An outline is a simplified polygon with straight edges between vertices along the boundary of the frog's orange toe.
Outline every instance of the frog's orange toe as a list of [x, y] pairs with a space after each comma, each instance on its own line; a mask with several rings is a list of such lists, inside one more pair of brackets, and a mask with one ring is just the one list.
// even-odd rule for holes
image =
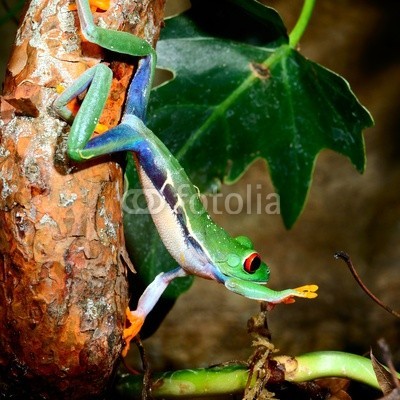
[[100, 123], [98, 123], [95, 128], [94, 131], [99, 134], [101, 134], [107, 131], [109, 128], [108, 126]]
[[124, 357], [127, 355], [130, 345], [131, 340], [138, 334], [144, 322], [144, 318], [141, 314], [131, 311], [127, 306], [126, 313], [127, 320], [126, 323], [127, 327], [123, 330], [123, 338], [125, 342], [125, 345], [122, 351], [122, 356]]

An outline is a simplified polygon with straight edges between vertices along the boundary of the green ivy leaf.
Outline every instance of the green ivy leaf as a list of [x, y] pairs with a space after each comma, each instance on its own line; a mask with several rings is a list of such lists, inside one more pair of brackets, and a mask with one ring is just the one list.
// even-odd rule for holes
[[[227, 184], [235, 182], [255, 159], [262, 158], [267, 161], [273, 183], [280, 197], [282, 218], [287, 227], [291, 227], [302, 211], [309, 190], [316, 157], [322, 149], [331, 149], [347, 156], [360, 172], [364, 170], [365, 158], [362, 130], [372, 124], [372, 118], [368, 112], [357, 100], [346, 81], [338, 75], [307, 59], [287, 45], [287, 36], [283, 35], [270, 47], [259, 45], [264, 39], [261, 24], [253, 24], [252, 39], [241, 42], [224, 37], [211, 37], [206, 31], [205, 22], [201, 18], [205, 5], [199, 4], [186, 13], [168, 21], [157, 49], [159, 56], [159, 67], [173, 71], [174, 79], [154, 91], [149, 109], [150, 126], [158, 134], [185, 168], [194, 183], [203, 191], [213, 191], [220, 180]], [[220, 20], [220, 26], [240, 26], [241, 15], [237, 13], [237, 21], [226, 22], [226, 16]], [[211, 6], [214, 12], [220, 1]], [[211, 22], [210, 30], [214, 31], [215, 22]], [[200, 30], [198, 22], [203, 21]]]

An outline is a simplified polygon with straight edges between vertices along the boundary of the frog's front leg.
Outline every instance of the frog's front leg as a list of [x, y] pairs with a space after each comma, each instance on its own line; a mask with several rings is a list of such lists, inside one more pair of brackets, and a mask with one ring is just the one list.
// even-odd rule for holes
[[[105, 64], [98, 64], [87, 70], [69, 87], [57, 98], [53, 104], [55, 111], [65, 120], [72, 125], [68, 139], [68, 153], [71, 158], [77, 161], [85, 159], [81, 151], [89, 140], [93, 133], [98, 122], [105, 105], [111, 85], [112, 79], [112, 72]], [[76, 116], [68, 108], [66, 104], [88, 89], [87, 93]]]
[[147, 287], [139, 299], [136, 310], [132, 311], [127, 307], [126, 313], [127, 321], [129, 321], [129, 326], [124, 330], [123, 335], [125, 342], [125, 346], [122, 352], [122, 356], [125, 357], [129, 349], [130, 342], [139, 332], [143, 324], [146, 317], [153, 308], [171, 281], [178, 277], [182, 277], [187, 276], [187, 272], [180, 267], [176, 268], [176, 269], [158, 274], [152, 282]]
[[[102, 139], [101, 146], [95, 149], [93, 145], [89, 151], [85, 147], [93, 133], [104, 107], [111, 86], [112, 76], [111, 70], [105, 64], [98, 64], [85, 72], [63, 93], [54, 101], [54, 108], [63, 119], [72, 124], [68, 141], [68, 153], [71, 158], [77, 161], [81, 161], [96, 156], [121, 150], [117, 143], [114, 147], [110, 139], [120, 137], [133, 141], [123, 127], [114, 129], [106, 138]], [[88, 0], [77, 0], [77, 6], [82, 32], [88, 41], [95, 43], [107, 49], [120, 53], [136, 56], [149, 55], [145, 60], [141, 61], [137, 72], [138, 78], [134, 78], [135, 84], [131, 84], [129, 92], [125, 114], [132, 114], [144, 119], [147, 103], [155, 68], [156, 58], [154, 49], [144, 40], [126, 32], [115, 31], [97, 27], [94, 23]], [[67, 103], [87, 89], [88, 90], [78, 112], [75, 117], [67, 107]]]
[[245, 281], [237, 278], [229, 277], [223, 282], [226, 288], [231, 291], [251, 299], [267, 302], [273, 304], [286, 303], [286, 304], [295, 302], [295, 297], [307, 298], [312, 299], [317, 297], [318, 286], [313, 284], [309, 285], [305, 285], [294, 289], [288, 289], [280, 291], [276, 291], [262, 285], [249, 281]]

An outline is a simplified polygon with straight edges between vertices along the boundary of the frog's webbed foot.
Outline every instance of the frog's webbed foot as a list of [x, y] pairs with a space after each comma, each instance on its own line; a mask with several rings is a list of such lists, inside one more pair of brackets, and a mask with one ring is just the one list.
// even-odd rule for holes
[[125, 357], [129, 349], [130, 342], [139, 332], [143, 325], [145, 318], [154, 307], [162, 294], [172, 280], [178, 277], [185, 277], [187, 274], [182, 268], [178, 267], [176, 269], [158, 274], [146, 289], [139, 299], [137, 309], [132, 312], [127, 306], [126, 313], [126, 319], [127, 325], [123, 332], [123, 338], [125, 341], [125, 346], [122, 352], [122, 356]]
[[128, 306], [126, 309], [126, 326], [123, 332], [123, 338], [125, 343], [124, 347], [122, 351], [122, 355], [124, 358], [127, 354], [130, 347], [130, 343], [137, 335], [140, 331], [143, 325], [145, 319], [144, 315], [136, 311], [131, 311]]
[[288, 304], [294, 303], [295, 301], [295, 297], [298, 297], [312, 299], [317, 297], [319, 295], [316, 293], [318, 289], [318, 286], [314, 284], [308, 284], [310, 285], [306, 285], [293, 289], [288, 289], [293, 292], [281, 301], [281, 303]]

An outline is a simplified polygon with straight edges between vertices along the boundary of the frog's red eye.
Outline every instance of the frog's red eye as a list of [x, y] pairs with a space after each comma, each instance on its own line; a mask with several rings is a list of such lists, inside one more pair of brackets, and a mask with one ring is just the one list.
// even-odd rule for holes
[[261, 264], [261, 259], [258, 253], [251, 253], [246, 259], [243, 266], [245, 271], [251, 274], [257, 271]]

